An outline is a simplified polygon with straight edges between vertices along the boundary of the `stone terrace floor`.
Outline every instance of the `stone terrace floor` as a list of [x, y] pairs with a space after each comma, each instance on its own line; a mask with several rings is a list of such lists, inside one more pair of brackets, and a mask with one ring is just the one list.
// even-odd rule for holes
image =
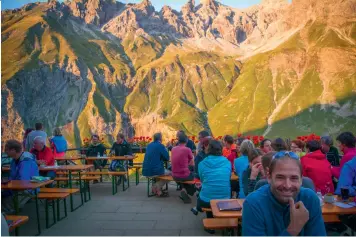
[[[68, 217], [64, 219], [48, 229], [45, 228], [45, 217], [44, 204], [40, 204], [40, 212], [42, 235], [51, 236], [63, 235], [68, 236], [93, 235], [97, 236], [118, 235], [211, 235], [204, 231], [202, 221], [206, 214], [201, 213], [197, 216], [193, 215], [190, 209], [195, 206], [196, 198], [192, 198], [192, 204], [184, 204], [179, 198], [179, 191], [176, 191], [176, 186], [173, 182], [169, 186], [170, 197], [164, 198], [152, 197], [148, 198], [146, 193], [147, 187], [146, 179], [142, 177], [142, 182], [136, 187], [133, 179], [130, 183], [130, 188], [123, 192], [121, 185], [117, 194], [113, 196], [111, 192], [111, 182], [91, 184], [92, 199], [74, 212], [70, 212], [69, 203], [69, 197], [67, 198], [68, 210]], [[35, 235], [37, 232], [35, 205], [34, 201], [25, 205], [20, 215], [29, 215], [30, 221], [20, 228], [20, 235]], [[80, 195], [74, 195], [75, 205], [79, 203]], [[53, 214], [50, 211], [50, 222]], [[61, 202], [61, 210], [63, 213], [63, 205]], [[216, 234], [221, 235], [218, 231]]]

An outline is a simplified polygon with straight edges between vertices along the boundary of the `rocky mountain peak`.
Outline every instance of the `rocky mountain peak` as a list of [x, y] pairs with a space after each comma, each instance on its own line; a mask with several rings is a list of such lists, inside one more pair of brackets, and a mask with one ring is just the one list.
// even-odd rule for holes
[[150, 15], [155, 12], [155, 9], [152, 4], [150, 0], [144, 0], [140, 3], [135, 5], [134, 6], [133, 8], [143, 11], [149, 15]]
[[102, 25], [107, 22], [120, 12], [124, 8], [124, 4], [121, 3], [114, 0], [77, 0], [71, 1], [67, 0], [64, 4], [68, 7], [72, 15], [82, 19], [88, 24]]
[[184, 5], [183, 5], [181, 10], [183, 14], [188, 14], [194, 12], [195, 4], [195, 0], [188, 0], [188, 2]]

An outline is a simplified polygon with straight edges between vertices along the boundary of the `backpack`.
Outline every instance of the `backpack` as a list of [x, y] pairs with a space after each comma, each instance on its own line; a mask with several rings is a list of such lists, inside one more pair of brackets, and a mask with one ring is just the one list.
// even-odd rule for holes
[[126, 171], [126, 169], [123, 162], [120, 160], [113, 160], [110, 164], [108, 169], [110, 170], [108, 171]]

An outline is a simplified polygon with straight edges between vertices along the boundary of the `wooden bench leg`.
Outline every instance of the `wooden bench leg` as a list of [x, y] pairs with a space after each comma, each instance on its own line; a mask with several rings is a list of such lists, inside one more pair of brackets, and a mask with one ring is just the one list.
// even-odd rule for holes
[[88, 197], [89, 199], [87, 200], [91, 200], [91, 196], [90, 185], [89, 181], [86, 181], [88, 193]]
[[136, 173], [135, 171], [136, 177], [136, 187], [139, 183], [139, 170], [140, 169], [136, 168]]
[[53, 218], [53, 222], [50, 226], [49, 221], [49, 203], [48, 199], [46, 199], [45, 203], [45, 207], [46, 223], [46, 227], [47, 229], [56, 224], [56, 220], [55, 205], [54, 198], [52, 201], [52, 206]]

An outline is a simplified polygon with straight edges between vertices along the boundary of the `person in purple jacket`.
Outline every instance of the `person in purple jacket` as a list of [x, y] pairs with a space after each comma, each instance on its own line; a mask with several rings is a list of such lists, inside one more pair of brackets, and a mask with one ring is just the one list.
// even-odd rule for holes
[[[9, 157], [13, 159], [10, 166], [10, 173], [9, 180], [31, 180], [32, 176], [39, 176], [39, 171], [37, 163], [36, 163], [34, 155], [28, 152], [24, 152], [22, 146], [21, 142], [14, 140], [10, 140], [6, 142], [5, 148], [5, 152]], [[14, 212], [12, 197], [13, 193], [9, 190], [3, 190], [2, 193], [2, 210], [8, 213]], [[19, 201], [20, 208], [31, 199], [27, 196], [22, 196]], [[28, 190], [24, 193], [33, 193], [33, 190]]]

